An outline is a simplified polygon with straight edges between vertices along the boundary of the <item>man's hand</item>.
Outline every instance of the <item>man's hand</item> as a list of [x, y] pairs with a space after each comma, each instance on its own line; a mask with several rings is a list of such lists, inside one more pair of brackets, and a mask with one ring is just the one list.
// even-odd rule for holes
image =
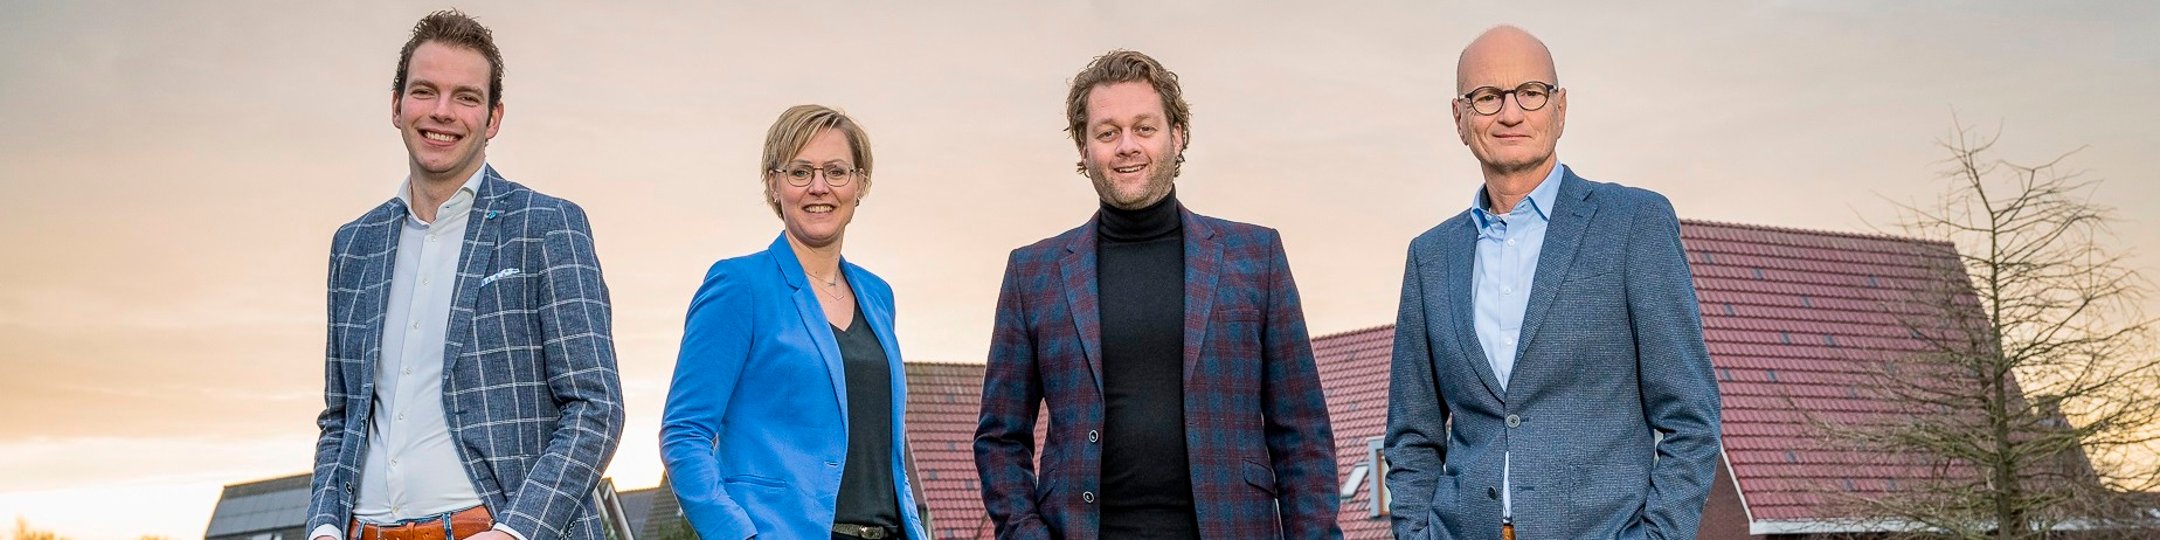
[[498, 529], [491, 529], [467, 538], [467, 540], [516, 540], [514, 537]]

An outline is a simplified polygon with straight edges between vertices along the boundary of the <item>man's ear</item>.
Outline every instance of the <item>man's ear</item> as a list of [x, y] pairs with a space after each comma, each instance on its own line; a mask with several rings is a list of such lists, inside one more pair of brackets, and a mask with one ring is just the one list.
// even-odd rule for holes
[[1560, 135], [1564, 133], [1565, 120], [1567, 109], [1567, 92], [1565, 87], [1556, 91], [1554, 96], [1555, 118], [1555, 123], [1553, 136], [1556, 140]]
[[491, 109], [486, 127], [486, 138], [491, 140], [498, 134], [505, 109], [505, 104], [498, 100]]
[[1465, 114], [1464, 115], [1465, 106], [1458, 100], [1450, 100], [1451, 106], [1451, 113], [1459, 139], [1466, 146], [1470, 144], [1470, 134], [1464, 122]]

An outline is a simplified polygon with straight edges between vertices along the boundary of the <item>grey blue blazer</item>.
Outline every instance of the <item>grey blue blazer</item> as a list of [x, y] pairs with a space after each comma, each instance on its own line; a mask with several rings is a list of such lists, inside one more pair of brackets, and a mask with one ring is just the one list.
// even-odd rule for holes
[[1386, 451], [1393, 531], [1403, 539], [1500, 539], [1503, 454], [1511, 453], [1513, 520], [1520, 537], [1533, 539], [1694, 538], [1719, 453], [1720, 397], [1702, 337], [1699, 306], [1680, 241], [1677, 217], [1667, 198], [1647, 190], [1585, 180], [1569, 172], [1563, 175], [1536, 269], [1509, 386], [1499, 386], [1473, 329], [1472, 285], [1477, 232], [1466, 210], [1417, 237], [1409, 247], [1393, 352]]
[[[468, 476], [495, 520], [533, 540], [604, 539], [593, 491], [616, 447], [625, 415], [611, 332], [611, 307], [585, 214], [577, 205], [510, 183], [489, 167], [475, 197], [460, 258], [446, 341], [444, 391], [446, 420]], [[367, 451], [374, 378], [404, 206], [390, 200], [335, 232], [329, 264], [329, 303], [325, 407], [320, 417], [307, 530], [329, 523], [343, 530], [349, 522], [362, 463]]]

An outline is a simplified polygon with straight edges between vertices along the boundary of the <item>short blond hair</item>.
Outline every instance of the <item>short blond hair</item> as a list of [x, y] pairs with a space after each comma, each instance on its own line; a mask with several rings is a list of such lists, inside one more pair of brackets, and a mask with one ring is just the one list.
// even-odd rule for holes
[[[766, 137], [758, 176], [761, 182], [769, 182], [771, 173], [802, 152], [815, 136], [828, 129], [838, 129], [847, 138], [854, 165], [862, 174], [861, 182], [867, 187], [873, 166], [869, 139], [858, 123], [841, 111], [821, 105], [808, 104], [791, 107], [783, 112], [769, 129]], [[768, 193], [766, 201], [777, 216], [781, 215], [781, 206], [775, 197]]]

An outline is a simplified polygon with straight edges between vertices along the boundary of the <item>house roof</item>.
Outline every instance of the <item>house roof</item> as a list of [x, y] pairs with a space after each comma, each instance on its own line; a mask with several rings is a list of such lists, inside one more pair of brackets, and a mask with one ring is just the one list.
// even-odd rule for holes
[[298, 527], [305, 524], [306, 508], [310, 501], [311, 474], [295, 475], [241, 483], [225, 486], [215, 507], [205, 533], [206, 538], [226, 537]]
[[934, 529], [932, 538], [991, 538], [994, 529], [983, 506], [972, 447], [975, 432], [978, 425], [985, 365], [977, 363], [938, 363], [910, 362], [906, 364], [908, 388], [907, 429]]
[[1681, 231], [1704, 314], [1705, 336], [1718, 377], [1724, 410], [1723, 442], [1727, 459], [1752, 522], [1810, 522], [1840, 517], [1825, 490], [1891, 492], [1943, 473], [1915, 460], [1885, 460], [1881, 455], [1837, 450], [1809, 427], [1810, 419], [1843, 423], [1878, 423], [1900, 413], [1860, 385], [1881, 363], [1925, 349], [1911, 331], [1912, 318], [1937, 309], [1919, 304], [1953, 276], [1963, 277], [1953, 245], [1941, 242], [1706, 222], [1687, 222]]
[[[1808, 417], [1837, 421], [1862, 421], [1891, 414], [1854, 386], [1877, 363], [1920, 348], [1901, 318], [1925, 311], [1911, 302], [1912, 294], [1942, 281], [1956, 262], [1950, 244], [1889, 237], [1685, 220], [1680, 230], [1702, 308], [1705, 339], [1720, 386], [1725, 454], [1752, 522], [1819, 522], [1833, 517], [1822, 490], [1886, 491], [1938, 473], [1927, 467], [1887, 465], [1877, 457], [1826, 449], [1808, 429]], [[1385, 435], [1388, 368], [1393, 338], [1392, 324], [1315, 338], [1315, 356], [1327, 392], [1340, 469], [1346, 476], [1366, 460], [1366, 439]], [[1342, 526], [1347, 538], [1386, 538], [1387, 519], [1370, 519], [1371, 489], [1359, 489], [1343, 502]]]

